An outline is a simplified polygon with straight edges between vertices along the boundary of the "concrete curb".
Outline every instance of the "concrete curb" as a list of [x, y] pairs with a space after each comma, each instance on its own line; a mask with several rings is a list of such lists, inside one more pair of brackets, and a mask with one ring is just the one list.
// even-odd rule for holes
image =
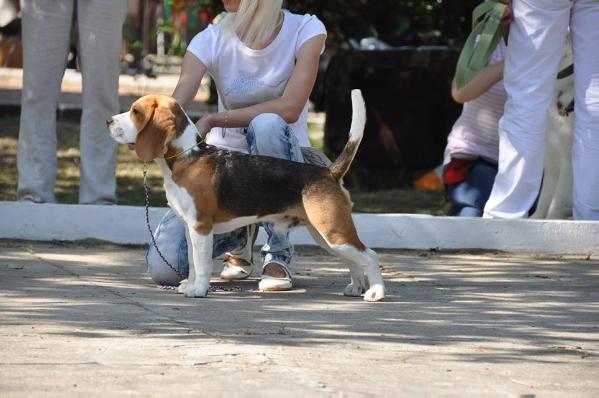
[[[506, 220], [471, 218], [438, 217], [423, 215], [395, 214], [353, 214], [360, 235], [366, 245], [374, 248], [438, 250], [456, 250], [469, 249], [552, 254], [592, 255], [599, 253], [599, 222], [554, 220]], [[45, 241], [74, 241], [92, 239], [120, 244], [145, 244], [150, 240], [145, 221], [145, 211], [144, 207], [47, 204], [36, 204], [13, 202], [0, 202], [0, 238]], [[293, 243], [300, 245], [315, 245], [305, 228], [298, 228], [291, 233]], [[151, 225], [155, 227], [167, 208], [151, 208], [149, 213]], [[266, 240], [262, 230], [256, 243], [261, 244]]]

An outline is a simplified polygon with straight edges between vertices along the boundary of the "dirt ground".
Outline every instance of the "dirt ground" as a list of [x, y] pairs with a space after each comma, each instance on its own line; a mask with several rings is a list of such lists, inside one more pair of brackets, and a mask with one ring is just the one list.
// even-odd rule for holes
[[316, 249], [298, 248], [294, 291], [268, 294], [256, 291], [258, 278], [226, 284], [214, 279], [215, 291], [206, 299], [188, 299], [169, 290], [159, 290], [144, 273], [144, 248], [88, 244], [60, 244], [0, 241], [0, 396], [273, 396], [523, 396], [599, 396], [599, 261], [576, 257], [546, 258], [528, 255], [379, 251], [388, 293], [384, 303], [369, 303], [340, 294], [348, 279], [347, 270], [335, 259]]

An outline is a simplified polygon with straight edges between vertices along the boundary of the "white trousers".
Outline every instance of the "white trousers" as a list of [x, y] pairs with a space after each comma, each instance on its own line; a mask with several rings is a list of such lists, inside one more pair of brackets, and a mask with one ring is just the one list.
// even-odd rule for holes
[[79, 203], [114, 203], [116, 187], [115, 169], [116, 165], [116, 144], [109, 136], [105, 120], [119, 112], [118, 88], [119, 64], [123, 24], [126, 13], [126, 0], [22, 0], [22, 31], [24, 51], [23, 85], [19, 136], [18, 159], [19, 180], [16, 199], [38, 202], [53, 202], [57, 161], [56, 110], [70, 42], [74, 10], [76, 6], [79, 43], [78, 52], [83, 82], [81, 128], [80, 132], [81, 172], [79, 195]]
[[573, 145], [573, 214], [575, 219], [599, 220], [599, 0], [513, 0], [514, 21], [511, 25], [504, 72], [504, 82], [508, 97], [504, 114], [499, 123], [499, 167], [491, 195], [485, 207], [484, 217], [511, 218], [525, 218], [538, 195], [542, 178], [548, 110], [554, 94], [557, 73], [565, 42], [568, 26], [571, 30], [575, 68], [575, 121]]

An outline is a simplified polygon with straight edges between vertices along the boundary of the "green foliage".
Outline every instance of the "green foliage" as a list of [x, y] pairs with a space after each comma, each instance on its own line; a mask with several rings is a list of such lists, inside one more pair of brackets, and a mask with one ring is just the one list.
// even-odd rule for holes
[[[459, 45], [464, 41], [469, 31], [471, 12], [482, 0], [313, 0], [293, 0], [284, 2], [284, 7], [295, 13], [308, 13], [317, 15], [324, 23], [328, 32], [328, 44], [342, 45], [352, 38], [358, 40], [364, 37], [374, 36], [392, 45], [440, 44]], [[208, 15], [213, 17], [223, 11], [222, 0], [178, 0], [184, 3], [189, 15], [197, 15], [203, 11]], [[190, 27], [194, 32], [204, 28], [205, 23], [200, 23]], [[165, 0], [168, 9], [175, 7], [177, 2], [173, 0]], [[169, 30], [168, 19], [162, 29]]]
[[186, 43], [182, 42], [181, 34], [174, 27], [172, 20], [166, 20], [157, 24], [151, 35], [155, 39], [158, 33], [164, 33], [169, 34], [170, 40], [165, 43], [166, 49], [166, 53], [169, 55], [176, 55], [182, 57], [185, 53], [186, 47]]
[[[329, 44], [341, 44], [351, 38], [358, 39], [369, 36], [375, 36], [393, 45], [414, 44], [461, 44], [469, 32], [471, 12], [482, 0], [321, 0], [292, 0], [284, 2], [284, 7], [295, 13], [308, 13], [317, 15], [325, 24], [329, 33], [328, 40]], [[187, 0], [188, 7], [193, 10], [206, 10], [212, 17], [223, 11], [222, 0]]]
[[469, 23], [472, 10], [482, 0], [466, 0], [462, 1], [450, 0], [311, 0], [295, 0], [286, 2], [286, 7], [295, 13], [309, 13], [317, 15], [325, 24], [329, 33], [329, 41], [340, 43], [352, 38], [359, 39], [368, 36], [375, 36], [394, 45], [411, 44], [453, 44], [462, 42], [469, 31]]

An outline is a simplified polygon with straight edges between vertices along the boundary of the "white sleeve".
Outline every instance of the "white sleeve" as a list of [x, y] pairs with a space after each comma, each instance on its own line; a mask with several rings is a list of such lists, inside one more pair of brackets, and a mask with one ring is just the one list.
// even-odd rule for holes
[[[307, 14], [304, 15], [300, 26], [298, 32], [297, 40], [295, 50], [296, 57], [302, 45], [308, 40], [316, 36], [321, 35], [327, 35], [326, 29], [324, 25], [316, 16]], [[321, 55], [324, 50], [324, 44], [321, 50]]]
[[499, 41], [496, 48], [490, 56], [488, 64], [493, 64], [498, 63], [505, 60], [506, 50], [507, 48], [505, 42], [502, 37]]
[[211, 68], [214, 57], [214, 50], [216, 39], [215, 25], [211, 25], [194, 36], [187, 48], [187, 51], [191, 53], [195, 56], [209, 69]]

